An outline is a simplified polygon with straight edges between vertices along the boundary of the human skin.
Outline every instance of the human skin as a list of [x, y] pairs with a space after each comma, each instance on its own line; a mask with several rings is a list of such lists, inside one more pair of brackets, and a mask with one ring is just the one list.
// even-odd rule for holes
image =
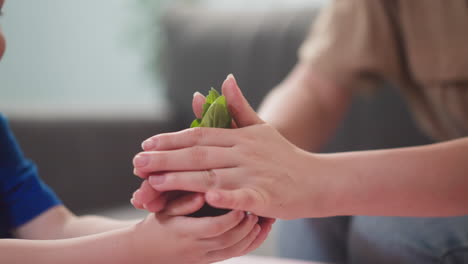
[[[122, 221], [96, 216], [76, 216], [63, 205], [53, 207], [11, 232], [16, 239], [0, 239], [0, 258], [2, 263], [166, 263], [209, 263], [245, 254], [259, 246], [259, 238], [260, 229], [257, 216], [235, 211], [219, 217], [193, 218], [183, 216], [194, 212], [201, 208], [205, 202], [204, 197], [199, 194], [191, 194], [166, 205], [165, 212], [157, 215], [151, 213], [142, 221]], [[5, 39], [3, 34], [0, 30], [0, 59], [5, 51]], [[3, 6], [5, 0], [0, 0], [0, 11]]]
[[[173, 190], [182, 190], [206, 193], [206, 200], [211, 206], [251, 211], [260, 216], [288, 219], [342, 215], [428, 216], [447, 216], [466, 215], [468, 179], [465, 174], [468, 169], [468, 164], [464, 161], [468, 151], [468, 139], [464, 138], [440, 143], [416, 147], [330, 154], [319, 154], [305, 151], [280, 134], [285, 134], [299, 145], [312, 148], [318, 146], [325, 133], [312, 129], [308, 130], [309, 135], [317, 134], [318, 139], [312, 139], [313, 145], [306, 140], [306, 133], [292, 130], [299, 128], [309, 128], [320, 123], [311, 121], [312, 125], [297, 118], [288, 119], [281, 111], [297, 114], [306, 118], [306, 107], [298, 107], [291, 103], [279, 109], [279, 98], [271, 98], [264, 105], [264, 115], [270, 117], [270, 122], [283, 129], [281, 133], [271, 125], [262, 120], [247, 103], [234, 79], [231, 75], [223, 86], [223, 93], [226, 97], [232, 114], [240, 129], [197, 128], [157, 135], [142, 144], [145, 151], [138, 154], [134, 160], [135, 172], [142, 177], [149, 177], [149, 183], [157, 191], [162, 193]], [[311, 109], [324, 109], [329, 119], [322, 125], [331, 131], [341, 117], [345, 107], [340, 107], [334, 112], [332, 102], [348, 101], [348, 96], [334, 95], [335, 91], [313, 91], [318, 96], [330, 100], [321, 107]], [[313, 96], [292, 93], [296, 88], [282, 88], [274, 97], [281, 94], [282, 98], [301, 99]], [[299, 69], [298, 85], [305, 80], [310, 72]], [[337, 87], [317, 75], [315, 82]], [[286, 128], [291, 125], [291, 130]]]
[[[341, 119], [349, 105], [352, 92], [341, 89], [312, 70], [305, 64], [299, 63], [292, 71], [283, 82], [270, 92], [263, 102], [260, 108], [260, 116], [274, 127], [293, 144], [306, 150], [317, 151], [333, 132]], [[164, 208], [166, 201], [164, 192], [159, 192], [148, 186], [138, 189], [132, 203], [138, 208], [143, 208], [144, 203], [155, 212]], [[204, 97], [199, 93], [195, 93], [192, 104], [195, 115], [200, 118]], [[240, 127], [249, 125], [253, 122], [241, 117], [236, 117]], [[153, 150], [152, 146], [148, 145], [152, 140], [147, 140], [141, 145], [144, 150]], [[228, 100], [231, 112], [236, 111], [233, 105], [238, 101]], [[284, 105], [284, 98], [291, 98], [292, 104]], [[135, 169], [135, 174], [144, 177], [149, 176]], [[222, 86], [224, 92], [228, 82], [224, 82]]]
[[163, 214], [159, 215], [151, 214], [141, 223], [112, 231], [86, 236], [68, 239], [48, 240], [0, 239], [1, 261], [5, 263], [104, 263], [191, 263], [195, 264], [210, 263], [224, 259], [228, 256], [235, 256], [243, 254], [256, 237], [261, 228], [256, 223], [257, 217], [252, 215], [246, 216], [242, 211], [232, 211], [224, 216], [208, 218], [172, 217]]
[[[168, 212], [172, 214], [178, 214], [179, 208], [184, 208], [177, 203], [183, 203], [183, 200], [191, 199], [187, 197], [171, 202], [171, 196], [175, 192], [160, 192], [154, 189], [150, 184], [147, 178], [143, 177], [144, 179], [140, 188], [135, 191], [131, 200], [132, 204], [137, 208], [141, 209], [145, 209], [151, 212]], [[252, 250], [258, 247], [265, 241], [275, 222], [275, 218], [261, 217], [259, 223], [261, 230], [256, 240], [252, 244], [250, 249]], [[202, 114], [202, 106], [205, 101], [205, 97], [196, 91], [192, 104], [194, 113], [197, 118], [201, 118]], [[234, 128], [238, 128], [238, 124], [234, 121], [232, 125]], [[142, 146], [142, 148], [149, 148], [149, 146]], [[136, 175], [141, 174], [139, 172], [135, 171]], [[240, 125], [244, 125], [241, 122]], [[177, 193], [181, 193], [176, 191], [175, 191]]]

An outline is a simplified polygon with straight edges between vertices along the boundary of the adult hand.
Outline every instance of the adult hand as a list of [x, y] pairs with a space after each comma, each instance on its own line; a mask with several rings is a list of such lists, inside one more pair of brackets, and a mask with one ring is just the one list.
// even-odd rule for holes
[[261, 216], [289, 219], [303, 217], [313, 209], [320, 216], [320, 191], [313, 186], [322, 186], [324, 177], [310, 177], [311, 167], [316, 175], [323, 175], [319, 159], [291, 144], [274, 129], [259, 118], [242, 94], [231, 74], [222, 85], [223, 93], [226, 97], [229, 109], [239, 129], [196, 128], [154, 136], [143, 143], [145, 152], [140, 153], [134, 158], [135, 173], [141, 177], [149, 179], [149, 183], [157, 192], [164, 192], [178, 190], [206, 193], [205, 198], [208, 203], [215, 207], [249, 211]]
[[[147, 174], [142, 173], [135, 169], [134, 171], [136, 175], [144, 179], [141, 186], [133, 195], [131, 202], [136, 208], [145, 209], [151, 212], [162, 212], [165, 214], [174, 216], [187, 215], [200, 209], [206, 200], [200, 198], [201, 193], [173, 191], [160, 192], [150, 186], [147, 176]], [[247, 250], [247, 253], [259, 247], [266, 239], [275, 221], [275, 219], [264, 217], [260, 217], [258, 223], [261, 229], [256, 239]], [[197, 92], [193, 96], [192, 106], [194, 113], [197, 118], [201, 118], [202, 112], [202, 106], [205, 101], [205, 97], [201, 94]], [[143, 150], [151, 150], [152, 146], [148, 145], [148, 141], [145, 141], [142, 145]], [[222, 85], [223, 93], [229, 84], [228, 78]], [[248, 126], [248, 120], [241, 119], [237, 121]], [[229, 107], [231, 112], [235, 111], [230, 104]], [[233, 121], [233, 127], [238, 127], [235, 121]], [[231, 76], [232, 80], [235, 82], [233, 76]]]

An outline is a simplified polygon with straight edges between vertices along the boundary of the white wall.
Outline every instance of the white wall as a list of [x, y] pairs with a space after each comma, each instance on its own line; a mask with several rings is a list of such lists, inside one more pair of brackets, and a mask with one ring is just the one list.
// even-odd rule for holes
[[89, 115], [133, 115], [137, 113], [164, 116], [166, 107], [160, 83], [156, 82], [148, 66], [150, 52], [156, 48], [149, 46], [152, 28], [148, 28], [149, 11], [138, 7], [138, 3], [153, 1], [153, 6], [158, 3], [174, 3], [178, 1], [199, 2], [204, 6], [217, 8], [264, 9], [321, 5], [328, 0], [144, 0], [7, 0], [4, 8], [5, 16], [0, 21], [7, 36], [8, 44], [7, 52], [0, 64], [0, 111], [26, 115], [38, 114]]
[[141, 12], [133, 0], [39, 0], [7, 0], [4, 8], [5, 16], [1, 21], [8, 43], [7, 51], [0, 65], [0, 112], [53, 112], [58, 113], [69, 112], [92, 113], [97, 110], [118, 111], [157, 111], [162, 108], [158, 86], [153, 80], [146, 65], [149, 55], [141, 44], [146, 40], [138, 33], [145, 33], [137, 27], [142, 23]]

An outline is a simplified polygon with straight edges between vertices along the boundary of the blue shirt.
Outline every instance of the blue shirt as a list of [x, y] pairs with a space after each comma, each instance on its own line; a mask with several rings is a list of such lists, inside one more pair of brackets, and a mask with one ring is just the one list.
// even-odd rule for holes
[[6, 118], [0, 112], [0, 238], [9, 237], [11, 230], [20, 226], [26, 223], [52, 207], [61, 203], [55, 194], [39, 179], [37, 169], [33, 162], [25, 158], [16, 141], [11, 130], [9, 129]]

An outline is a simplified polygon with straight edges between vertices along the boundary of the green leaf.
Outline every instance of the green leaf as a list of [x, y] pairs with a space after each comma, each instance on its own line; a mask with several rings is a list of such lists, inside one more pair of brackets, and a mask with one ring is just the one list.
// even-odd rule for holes
[[193, 121], [190, 126], [190, 128], [197, 127], [199, 127], [201, 122], [201, 119], [198, 118], [194, 120]]
[[217, 90], [212, 87], [209, 92], [206, 98], [205, 102], [202, 107], [203, 108], [202, 115], [202, 119], [208, 109], [211, 105], [220, 95], [217, 91]]
[[220, 96], [213, 102], [204, 115], [200, 124], [201, 127], [205, 127], [226, 128], [231, 128], [231, 116], [227, 108], [226, 100], [224, 96]]
[[199, 127], [197, 126], [205, 127], [230, 128], [232, 119], [227, 107], [226, 97], [220, 95], [213, 87], [211, 89], [206, 97], [205, 103], [203, 105], [203, 111], [201, 119], [195, 119], [192, 123], [190, 127]]
[[204, 116], [211, 105], [210, 103], [204, 103], [202, 107], [203, 109], [202, 113], [202, 117]]
[[206, 103], [211, 104], [221, 95], [213, 88], [211, 88], [208, 95], [206, 97]]
[[[192, 122], [191, 127], [204, 127], [227, 128], [231, 128], [231, 124], [232, 120], [231, 116], [228, 110], [226, 99], [224, 96], [220, 96], [218, 92], [212, 88], [206, 98], [205, 102], [203, 105], [203, 113], [201, 119], [196, 119]], [[229, 210], [223, 209], [214, 208], [209, 205], [206, 202], [205, 205], [198, 211], [189, 215], [194, 217], [215, 216], [221, 215], [229, 212]]]

